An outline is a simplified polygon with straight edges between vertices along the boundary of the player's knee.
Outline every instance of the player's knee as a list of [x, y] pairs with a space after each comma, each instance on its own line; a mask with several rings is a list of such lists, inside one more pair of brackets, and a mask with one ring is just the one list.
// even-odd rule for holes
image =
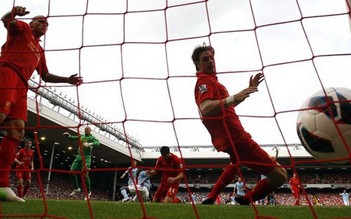
[[276, 180], [277, 180], [278, 187], [284, 184], [287, 180], [287, 172], [285, 168], [281, 167], [277, 167], [278, 169], [278, 175]]
[[7, 116], [3, 113], [0, 113], [0, 124], [2, 124], [5, 120]]
[[272, 171], [272, 172], [267, 175], [267, 179], [269, 183], [273, 188], [277, 188], [284, 184], [287, 180], [287, 172], [285, 168], [281, 167], [275, 167]]

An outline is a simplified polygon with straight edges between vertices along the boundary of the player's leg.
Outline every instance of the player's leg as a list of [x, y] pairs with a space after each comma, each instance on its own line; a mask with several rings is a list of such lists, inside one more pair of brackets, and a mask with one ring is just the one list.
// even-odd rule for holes
[[[144, 186], [142, 187], [138, 186], [137, 188], [141, 198], [144, 202], [148, 200], [149, 194], [149, 190]], [[134, 202], [138, 200], [138, 195], [135, 195], [133, 199]], [[136, 193], [137, 194], [135, 190], [134, 193]]]
[[85, 199], [86, 201], [88, 197], [89, 199], [91, 195], [91, 183], [89, 175], [89, 173], [91, 162], [91, 156], [86, 156], [85, 159], [85, 166], [84, 164], [83, 168], [87, 168], [87, 170], [84, 174], [85, 179], [85, 183], [87, 191], [87, 196], [86, 194]]
[[168, 186], [166, 186], [161, 183], [159, 188], [156, 191], [153, 197], [152, 201], [155, 202], [159, 202], [163, 201], [166, 195], [168, 188]]
[[177, 184], [171, 184], [171, 185], [167, 191], [166, 196], [163, 202], [164, 203], [173, 203], [174, 200], [178, 192], [179, 185]]
[[209, 194], [208, 194], [206, 199], [202, 201], [202, 204], [213, 204], [215, 201], [217, 197], [226, 187], [226, 186], [232, 182], [236, 174], [237, 168], [238, 167], [232, 164], [229, 164], [225, 169], [219, 178], [216, 182], [213, 188]]
[[78, 158], [81, 156], [77, 155], [71, 166], [70, 173], [71, 182], [72, 182], [74, 188], [71, 194], [69, 195], [72, 196], [77, 194], [82, 191], [81, 190], [79, 187], [78, 181], [78, 177], [77, 176], [74, 172], [75, 171], [81, 170], [81, 160]]
[[[238, 154], [241, 162], [250, 162], [255, 161], [255, 164], [250, 163], [244, 164], [247, 166], [254, 170], [254, 171], [267, 176], [267, 178], [260, 180], [251, 191], [247, 193], [244, 197], [239, 197], [235, 200], [240, 204], [248, 205], [250, 203], [263, 198], [273, 191], [275, 189], [279, 187], [285, 183], [287, 179], [287, 173], [285, 169], [277, 162], [273, 159], [255, 142], [251, 138], [236, 145], [238, 148]], [[231, 153], [231, 159], [233, 160], [234, 153]]]
[[24, 174], [24, 178], [23, 178], [25, 183], [24, 184], [23, 197], [27, 195], [29, 191], [31, 184], [31, 173], [29, 172], [25, 172]]
[[18, 197], [22, 198], [23, 196], [23, 172], [21, 171], [16, 171], [16, 176], [18, 181], [16, 182], [18, 182], [17, 185], [17, 193]]
[[122, 187], [120, 190], [120, 192], [123, 197], [122, 202], [125, 202], [130, 201], [129, 194], [129, 188], [127, 187]]
[[6, 120], [4, 123], [7, 133], [3, 138], [1, 142], [0, 149], [0, 171], [0, 187], [0, 200], [24, 202], [22, 198], [17, 197], [15, 193], [10, 189], [10, 184], [9, 180], [10, 170], [13, 163], [16, 155], [16, 151], [21, 139], [23, 138], [24, 132], [24, 121], [18, 119], [14, 120]]

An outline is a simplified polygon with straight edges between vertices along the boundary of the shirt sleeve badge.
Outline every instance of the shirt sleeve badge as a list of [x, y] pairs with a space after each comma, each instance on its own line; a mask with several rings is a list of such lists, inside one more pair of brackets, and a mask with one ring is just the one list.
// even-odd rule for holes
[[199, 86], [199, 93], [203, 93], [207, 91], [207, 87], [206, 84], [203, 84]]

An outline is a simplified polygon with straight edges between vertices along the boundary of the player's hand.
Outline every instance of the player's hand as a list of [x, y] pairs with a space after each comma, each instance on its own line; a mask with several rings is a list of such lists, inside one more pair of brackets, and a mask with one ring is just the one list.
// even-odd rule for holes
[[66, 81], [70, 84], [79, 85], [83, 83], [83, 78], [79, 76], [76, 76], [79, 74], [74, 74], [68, 77], [68, 81]]
[[93, 145], [93, 143], [85, 142], [83, 144], [84, 147], [88, 147]]
[[29, 11], [26, 11], [26, 8], [21, 6], [15, 6], [14, 8], [13, 6], [12, 12], [14, 16], [23, 16], [30, 13]]
[[168, 183], [170, 184], [174, 183], [175, 180], [173, 179], [175, 178], [169, 177], [167, 180]]
[[250, 96], [250, 94], [251, 94], [258, 91], [257, 88], [258, 87], [249, 87], [245, 89], [244, 89], [240, 92], [234, 95], [235, 104], [237, 105], [238, 104], [245, 100], [246, 98]]
[[71, 135], [67, 132], [65, 132], [64, 131], [63, 136], [69, 137]]
[[263, 80], [264, 80], [264, 76], [263, 73], [259, 73], [254, 76], [251, 76], [249, 82], [249, 87], [256, 87], [256, 89]]

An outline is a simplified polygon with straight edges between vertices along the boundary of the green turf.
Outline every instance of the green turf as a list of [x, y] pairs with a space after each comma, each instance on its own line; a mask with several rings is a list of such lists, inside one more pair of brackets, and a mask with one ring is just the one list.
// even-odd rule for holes
[[144, 215], [142, 206], [138, 203], [129, 203], [98, 201], [90, 201], [93, 212], [92, 216], [90, 213], [88, 202], [84, 201], [52, 200], [47, 200], [47, 212], [45, 212], [43, 200], [27, 200], [26, 203], [0, 202], [0, 218], [22, 218], [60, 218], [85, 219], [92, 218], [101, 219], [124, 218], [147, 218], [170, 219], [192, 219], [190, 218], [213, 219], [220, 218], [229, 219], [233, 218], [240, 219], [264, 218], [297, 219], [319, 218], [323, 219], [340, 218], [351, 218], [351, 207], [331, 207], [319, 206], [314, 208], [316, 215], [313, 215], [308, 206], [257, 206], [256, 211], [252, 206], [214, 205], [209, 206], [199, 205], [192, 206], [191, 204], [171, 204], [149, 203], [144, 203], [145, 211]]

